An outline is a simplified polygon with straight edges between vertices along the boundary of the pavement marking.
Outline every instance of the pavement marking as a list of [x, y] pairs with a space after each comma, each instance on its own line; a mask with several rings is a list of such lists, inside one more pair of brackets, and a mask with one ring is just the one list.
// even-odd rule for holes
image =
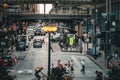
[[22, 74], [32, 74], [33, 72], [33, 70], [31, 69], [25, 69], [21, 70], [18, 70], [17, 73]]
[[71, 58], [74, 62], [76, 65], [76, 67], [80, 67], [79, 63], [78, 65], [78, 60], [73, 56], [71, 56]]

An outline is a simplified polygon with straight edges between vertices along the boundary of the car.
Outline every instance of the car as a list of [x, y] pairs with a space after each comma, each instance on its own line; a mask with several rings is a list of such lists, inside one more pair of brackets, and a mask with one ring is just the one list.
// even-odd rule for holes
[[58, 37], [50, 39], [52, 42], [59, 42], [60, 41], [60, 37]]
[[35, 35], [39, 36], [40, 34], [40, 30], [36, 30], [34, 33], [34, 35]]
[[44, 31], [40, 31], [40, 34], [41, 36], [45, 36], [46, 34]]
[[38, 41], [35, 40], [33, 43], [33, 47], [36, 48], [42, 48], [42, 42]]
[[16, 46], [16, 50], [19, 51], [26, 51], [26, 43], [23, 41], [18, 41], [17, 45]]
[[2, 62], [3, 60], [2, 64], [4, 65], [6, 62], [6, 66], [13, 66], [14, 65], [14, 61], [13, 57], [9, 55], [7, 55], [3, 56], [5, 55], [1, 56]]
[[99, 47], [97, 45], [96, 50], [95, 52], [95, 47], [91, 48], [89, 48], [86, 52], [87, 54], [93, 56], [93, 57], [97, 57], [101, 55], [101, 53], [99, 51]]
[[44, 36], [47, 34], [45, 32], [40, 30], [36, 30], [34, 33], [34, 35], [39, 36], [39, 35]]
[[25, 43], [27, 49], [29, 46], [29, 35], [18, 35], [18, 37], [20, 40], [18, 41], [22, 41], [26, 43], [26, 45]]

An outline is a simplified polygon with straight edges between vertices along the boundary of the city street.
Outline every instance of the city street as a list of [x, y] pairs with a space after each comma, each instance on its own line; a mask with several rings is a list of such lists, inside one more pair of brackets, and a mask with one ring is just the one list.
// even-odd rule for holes
[[0, 80], [39, 80], [120, 80], [120, 40], [120, 0], [0, 0]]
[[[34, 79], [34, 70], [35, 68], [40, 66], [44, 66], [44, 68], [43, 72], [46, 74], [47, 74], [48, 66], [48, 38], [47, 36], [43, 37], [45, 38], [45, 44], [43, 44], [42, 48], [33, 48], [32, 44], [32, 40], [30, 43], [30, 45], [28, 51], [20, 52], [14, 52], [18, 57], [19, 62], [18, 63], [17, 65], [13, 67], [14, 72], [18, 80], [32, 80], [33, 77]], [[56, 66], [57, 62], [57, 60], [61, 60], [61, 62], [63, 65], [68, 62], [68, 61], [73, 60], [74, 66], [74, 80], [94, 80], [96, 75], [95, 74], [95, 70], [97, 70], [101, 71], [103, 70], [92, 61], [87, 57], [86, 58], [85, 53], [79, 54], [81, 53], [75, 52], [63, 52], [58, 49], [60, 49], [57, 43], [54, 43], [55, 45], [52, 44], [52, 49], [53, 47], [54, 52], [51, 51], [51, 65], [53, 62]], [[85, 74], [81, 73], [81, 71], [80, 71], [82, 67], [81, 64], [81, 60], [84, 59], [85, 61]]]

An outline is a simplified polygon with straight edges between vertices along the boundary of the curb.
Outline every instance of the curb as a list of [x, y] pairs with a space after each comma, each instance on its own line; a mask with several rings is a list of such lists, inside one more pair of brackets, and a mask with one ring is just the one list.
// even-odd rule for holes
[[93, 58], [86, 54], [85, 55], [90, 59], [97, 65], [103, 70], [106, 70], [96, 62]]

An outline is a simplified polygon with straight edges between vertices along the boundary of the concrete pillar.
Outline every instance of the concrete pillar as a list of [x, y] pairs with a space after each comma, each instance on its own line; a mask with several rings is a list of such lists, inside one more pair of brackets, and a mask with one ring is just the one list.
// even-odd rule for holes
[[83, 33], [83, 21], [81, 21], [78, 26], [78, 34], [82, 39]]
[[38, 4], [35, 4], [35, 13], [38, 13]]

